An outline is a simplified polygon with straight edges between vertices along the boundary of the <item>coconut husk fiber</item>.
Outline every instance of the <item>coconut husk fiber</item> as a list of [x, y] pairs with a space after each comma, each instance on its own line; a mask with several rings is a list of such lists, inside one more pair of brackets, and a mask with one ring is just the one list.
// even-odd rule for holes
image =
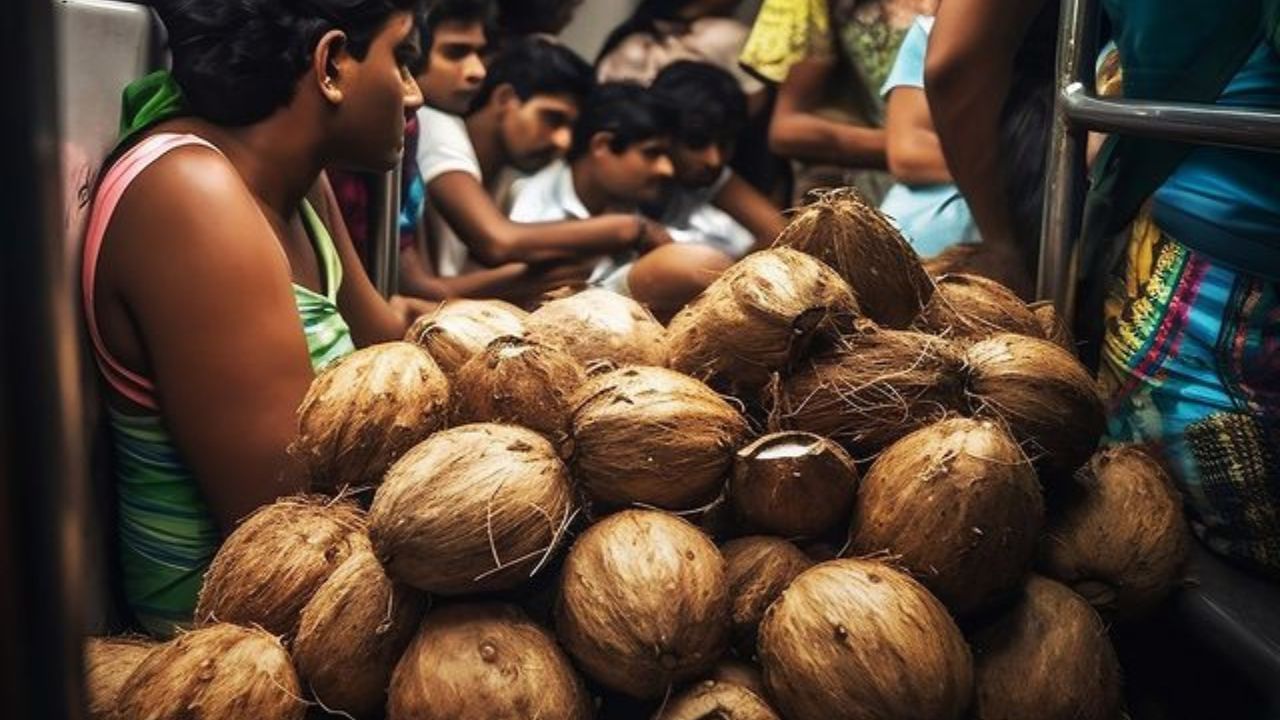
[[768, 607], [799, 574], [815, 563], [792, 543], [780, 538], [767, 536], [748, 536], [727, 542], [721, 548], [726, 564], [726, 575], [729, 585], [734, 645], [742, 657], [751, 657], [755, 652], [759, 624]]
[[723, 557], [705, 534], [678, 517], [652, 510], [626, 510], [610, 516], [590, 527], [574, 544], [563, 567], [556, 616], [557, 636], [581, 669], [599, 683], [635, 698], [662, 698], [674, 684], [700, 677], [714, 666], [728, 645], [730, 630], [730, 606]]
[[813, 202], [800, 208], [775, 242], [774, 248], [788, 247], [810, 254], [834, 268], [852, 288], [864, 316], [885, 327], [903, 329], [909, 326], [929, 300], [933, 290], [933, 284], [916, 253], [885, 216], [869, 204], [852, 187], [828, 191]]
[[848, 284], [829, 266], [799, 251], [781, 248], [753, 253], [731, 267], [672, 319], [668, 329], [669, 366], [717, 387], [738, 394], [751, 393], [765, 385], [775, 371], [785, 370], [808, 353], [811, 345], [829, 346], [836, 337], [852, 330], [860, 309]]
[[577, 394], [571, 419], [574, 475], [588, 498], [600, 505], [614, 507], [640, 503], [671, 510], [688, 510], [707, 505], [720, 494], [732, 466], [734, 453], [747, 435], [747, 423], [739, 411], [701, 382], [671, 370], [654, 367], [628, 366], [592, 378]]
[[376, 486], [392, 462], [414, 445], [445, 426], [448, 416], [449, 382], [429, 354], [411, 343], [395, 342], [376, 345], [356, 351], [318, 374], [298, 410], [299, 434], [290, 447], [290, 454], [301, 462], [314, 490], [330, 491]]
[[298, 634], [291, 648], [294, 662], [303, 684], [324, 707], [359, 717], [374, 717], [385, 705], [392, 671], [416, 630], [426, 604], [425, 597], [413, 589], [390, 580], [370, 548], [353, 552], [330, 576], [302, 610]]
[[952, 417], [921, 429], [892, 445], [872, 465], [859, 488], [850, 538], [851, 551], [862, 555], [888, 551], [958, 617], [981, 610], [1019, 591], [1028, 572], [1044, 520], [1044, 504], [1034, 470], [1008, 432], [994, 422]]
[[1000, 334], [970, 346], [966, 356], [969, 367], [968, 391], [972, 409], [979, 416], [1002, 420], [1036, 464], [1042, 482], [1052, 492], [1051, 486], [1067, 481], [1092, 455], [1105, 428], [1104, 408], [1095, 382], [1083, 365], [1072, 355], [1050, 341], [1012, 334]]
[[506, 336], [497, 339], [458, 370], [453, 381], [453, 420], [455, 424], [482, 422], [500, 422], [520, 425], [535, 430], [558, 444], [567, 439], [572, 397], [586, 380], [586, 372], [578, 361], [560, 348], [513, 336]]
[[1107, 447], [1097, 452], [1086, 467], [1077, 473], [1058, 513], [1052, 518], [1040, 547], [1039, 565], [1043, 573], [1068, 585], [1092, 603], [1109, 620], [1131, 620], [1155, 610], [1182, 581], [1191, 544], [1190, 533], [1183, 514], [1181, 497], [1161, 465], [1137, 445]]
[[387, 720], [490, 720], [494, 718], [541, 718], [561, 720], [589, 720], [593, 714], [589, 695], [551, 633], [529, 620], [516, 607], [491, 602], [447, 606], [429, 613], [396, 668], [390, 687]]
[[91, 637], [86, 639], [84, 648], [85, 680], [89, 717], [95, 720], [111, 720], [116, 709], [120, 690], [140, 664], [160, 645], [149, 638], [134, 636], [114, 637]]
[[798, 576], [768, 610], [760, 627], [759, 656], [771, 700], [788, 720], [888, 720], [898, 718], [925, 720], [957, 720], [969, 704], [973, 681], [971, 658], [961, 633], [941, 603], [907, 575], [880, 562], [844, 558], [816, 565]]
[[303, 720], [306, 710], [301, 687], [288, 654], [278, 638], [261, 629], [225, 623], [218, 623], [183, 634], [159, 647], [142, 662], [120, 690], [116, 718], [120, 720], [223, 720], [229, 718], [253, 718], [257, 720]]
[[914, 329], [968, 343], [1005, 332], [1044, 338], [1043, 328], [1037, 316], [1014, 292], [995, 281], [979, 276], [960, 273], [943, 275], [937, 278], [935, 292], [913, 325]]
[[771, 420], [782, 428], [810, 432], [837, 441], [858, 460], [869, 459], [903, 436], [950, 414], [964, 412], [968, 407], [965, 396], [965, 359], [949, 340], [921, 333], [870, 328], [844, 337], [838, 351], [819, 358], [779, 384], [774, 394]]
[[990, 625], [976, 632], [971, 640], [975, 666], [976, 691], [972, 716], [975, 720], [1115, 720], [1122, 716], [1121, 669], [1104, 626], [1089, 604], [1059, 583], [1033, 575], [1027, 582], [1022, 601]]
[[419, 317], [408, 330], [405, 339], [426, 349], [445, 373], [450, 376], [474, 355], [480, 352], [492, 341], [503, 336], [523, 336], [526, 331], [525, 323], [528, 313], [509, 303], [493, 299], [486, 300], [452, 299], [443, 303], [433, 312]]
[[199, 596], [195, 616], [199, 624], [227, 622], [259, 626], [276, 635], [292, 635], [296, 630], [301, 610], [330, 575], [356, 550], [369, 548], [363, 512], [352, 503], [315, 495], [285, 497], [252, 513], [224, 542], [207, 571]]
[[817, 537], [848, 520], [858, 483], [858, 473], [853, 460], [838, 444], [812, 433], [785, 431], [761, 437], [738, 452], [729, 489], [729, 497], [742, 526], [750, 531], [786, 537]]
[[411, 450], [391, 469], [375, 496], [369, 515], [370, 534], [375, 551], [391, 577], [426, 592], [454, 595], [510, 589], [527, 581], [556, 552], [577, 509], [568, 470], [548, 440], [531, 430], [511, 425], [480, 423], [457, 427], [438, 433]]
[[1051, 301], [1042, 301], [1029, 305], [1041, 327], [1043, 337], [1060, 346], [1074, 356], [1078, 355], [1078, 348], [1073, 334], [1068, 323], [1057, 310]]
[[714, 680], [705, 680], [694, 685], [671, 699], [657, 716], [658, 720], [782, 720], [762, 697], [742, 686], [730, 683], [721, 683]]
[[633, 364], [663, 366], [667, 360], [666, 330], [651, 312], [632, 299], [604, 289], [591, 288], [570, 296], [550, 301], [531, 313], [527, 322], [530, 338], [545, 344], [560, 347], [589, 369], [594, 365], [603, 362], [616, 366]]

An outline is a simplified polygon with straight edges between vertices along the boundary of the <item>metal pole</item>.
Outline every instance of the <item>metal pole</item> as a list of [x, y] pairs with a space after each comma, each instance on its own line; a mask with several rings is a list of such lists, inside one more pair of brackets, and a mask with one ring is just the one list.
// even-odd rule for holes
[[1268, 110], [1210, 105], [1122, 99], [1101, 99], [1094, 96], [1083, 83], [1073, 82], [1063, 90], [1060, 99], [1069, 122], [1077, 129], [1131, 134], [1172, 141], [1270, 151], [1280, 151], [1280, 114]]
[[0, 195], [0, 213], [7, 233], [0, 242], [0, 433], [0, 628], [4, 637], [0, 651], [0, 679], [5, 717], [67, 720], [84, 717], [81, 651], [84, 597], [82, 562], [85, 548], [79, 543], [86, 520], [87, 481], [75, 298], [68, 247], [62, 240], [56, 83], [50, 81], [58, 76], [51, 1], [0, 3], [0, 56], [9, 73], [0, 142], [7, 172], [20, 181]]
[[401, 167], [398, 163], [394, 169], [384, 174], [376, 185], [374, 195], [374, 211], [369, 237], [372, 247], [371, 269], [373, 282], [378, 291], [386, 298], [396, 293], [398, 286], [398, 253], [401, 171]]
[[1071, 124], [1062, 94], [1068, 86], [1093, 77], [1091, 57], [1096, 54], [1095, 44], [1097, 9], [1093, 0], [1063, 0], [1057, 53], [1055, 110], [1050, 139], [1037, 285], [1037, 297], [1051, 299], [1065, 318], [1074, 316], [1074, 289], [1076, 273], [1074, 251], [1079, 229], [1081, 200], [1083, 196], [1085, 131]]

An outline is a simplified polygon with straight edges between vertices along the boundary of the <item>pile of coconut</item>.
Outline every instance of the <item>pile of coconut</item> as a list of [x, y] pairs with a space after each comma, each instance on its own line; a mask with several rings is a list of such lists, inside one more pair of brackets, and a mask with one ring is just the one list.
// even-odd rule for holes
[[633, 300], [598, 289], [556, 299], [530, 313], [497, 301], [450, 301], [416, 323], [405, 340], [362, 349], [319, 374], [303, 404], [290, 457], [317, 494], [284, 498], [244, 519], [227, 538], [206, 572], [194, 616], [172, 639], [99, 638], [85, 647], [91, 715], [112, 720], [318, 717], [476, 720], [483, 718], [813, 720], [1100, 719], [1121, 717], [1121, 672], [1106, 627], [1153, 611], [1178, 585], [1189, 544], [1177, 493], [1159, 462], [1136, 446], [1099, 446], [1105, 423], [1101, 399], [1052, 306], [1030, 306], [996, 282], [959, 273], [933, 278], [889, 221], [850, 192], [832, 192], [799, 211], [775, 245], [732, 266], [665, 327]]

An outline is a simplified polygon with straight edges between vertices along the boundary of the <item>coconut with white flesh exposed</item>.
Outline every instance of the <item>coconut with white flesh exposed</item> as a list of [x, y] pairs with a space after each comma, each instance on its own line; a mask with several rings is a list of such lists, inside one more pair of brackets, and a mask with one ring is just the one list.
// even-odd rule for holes
[[788, 538], [818, 536], [848, 520], [857, 487], [858, 475], [853, 459], [837, 444], [813, 433], [786, 431], [764, 436], [738, 452], [729, 489], [730, 500], [743, 527], [749, 531]]

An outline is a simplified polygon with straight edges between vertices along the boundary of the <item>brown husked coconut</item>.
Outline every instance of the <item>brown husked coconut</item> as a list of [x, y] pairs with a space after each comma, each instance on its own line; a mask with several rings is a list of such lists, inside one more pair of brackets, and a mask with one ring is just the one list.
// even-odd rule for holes
[[749, 689], [736, 684], [706, 680], [696, 684], [673, 698], [665, 706], [656, 720], [781, 720], [780, 716], [772, 709], [764, 699]]
[[1088, 603], [1067, 588], [1050, 580], [1034, 576], [1026, 584], [1024, 599], [994, 623], [975, 633], [972, 639], [976, 690], [971, 717], [975, 720], [1113, 720], [1122, 717], [1121, 668], [1102, 622]]
[[730, 629], [730, 605], [723, 557], [703, 532], [678, 517], [657, 511], [627, 510], [608, 517], [589, 528], [574, 544], [562, 569], [556, 627], [561, 642], [586, 673], [605, 686], [637, 698], [661, 698], [673, 684], [697, 678], [712, 668], [728, 644]]
[[704, 384], [674, 371], [655, 367], [628, 366], [591, 378], [578, 392], [571, 417], [574, 476], [590, 499], [603, 505], [618, 506], [640, 503], [672, 510], [689, 510], [706, 504], [718, 496], [731, 469], [734, 453], [747, 434], [747, 424], [740, 412]]
[[483, 300], [455, 299], [444, 302], [433, 312], [419, 317], [411, 326], [405, 336], [405, 340], [425, 348], [446, 375], [450, 376], [474, 355], [482, 351], [492, 341], [503, 336], [523, 336], [526, 332], [527, 312], [500, 299]]
[[1159, 463], [1138, 446], [1117, 446], [1101, 449], [1075, 477], [1069, 496], [1047, 528], [1039, 552], [1039, 565], [1043, 573], [1072, 587], [1110, 619], [1124, 620], [1142, 616], [1157, 607], [1181, 581], [1192, 542], [1183, 515], [1180, 495]]
[[841, 443], [858, 460], [868, 459], [907, 434], [945, 416], [966, 410], [963, 355], [947, 340], [918, 332], [872, 329], [845, 337], [838, 352], [821, 358], [781, 383], [774, 399], [773, 415], [783, 428], [812, 432]]
[[1065, 318], [1060, 315], [1051, 301], [1042, 301], [1029, 305], [1040, 325], [1042, 336], [1066, 350], [1074, 356], [1077, 354], [1077, 345], [1073, 334]]
[[1013, 333], [1040, 338], [1044, 337], [1040, 322], [1031, 309], [1012, 291], [994, 280], [976, 275], [958, 273], [938, 276], [934, 293], [912, 327], [920, 331], [964, 341], [974, 341], [1002, 333]]
[[577, 675], [549, 632], [531, 621], [515, 606], [491, 603], [446, 606], [429, 613], [395, 669], [389, 692], [386, 720], [489, 720], [493, 718], [541, 718], [561, 720], [588, 720], [593, 716], [590, 698]]
[[1001, 426], [992, 422], [953, 417], [909, 434], [880, 455], [863, 479], [854, 510], [849, 546], [861, 555], [888, 551], [956, 615], [969, 614], [1018, 591], [1027, 575], [1044, 520], [1044, 504], [1035, 472], [1017, 444]]
[[775, 371], [785, 370], [807, 353], [811, 344], [830, 345], [835, 338], [852, 330], [859, 312], [857, 301], [847, 283], [830, 267], [808, 255], [791, 249], [783, 248], [753, 253], [728, 269], [697, 298], [680, 311], [668, 326], [669, 367], [703, 380], [716, 387], [737, 392], [751, 392], [763, 386]]
[[376, 552], [391, 577], [424, 591], [449, 595], [509, 589], [527, 581], [555, 552], [576, 509], [569, 472], [548, 440], [529, 429], [508, 425], [480, 423], [457, 427], [438, 433], [411, 450], [390, 471], [375, 496], [369, 515], [369, 532]]
[[453, 420], [455, 424], [482, 422], [506, 422], [524, 426], [539, 432], [556, 442], [562, 441], [567, 435], [572, 396], [586, 380], [585, 371], [578, 361], [559, 348], [512, 336], [497, 338], [458, 370], [453, 379]]
[[529, 316], [527, 323], [530, 337], [546, 344], [561, 347], [586, 367], [603, 361], [617, 365], [665, 365], [667, 357], [666, 331], [662, 325], [648, 310], [632, 299], [604, 289], [593, 288], [546, 303]]
[[373, 717], [386, 705], [386, 690], [396, 663], [413, 636], [425, 606], [424, 596], [408, 587], [390, 580], [370, 548], [355, 551], [326, 581], [302, 610], [298, 634], [292, 645], [292, 655], [302, 683], [325, 707], [359, 717]]
[[297, 628], [300, 611], [330, 575], [355, 551], [369, 548], [363, 511], [350, 502], [312, 495], [287, 497], [254, 512], [224, 541], [204, 578], [195, 613], [197, 624], [228, 622], [259, 626], [276, 635], [292, 635]]
[[263, 630], [227, 623], [218, 623], [183, 634], [158, 648], [143, 661], [119, 692], [116, 718], [124, 720], [225, 720], [229, 718], [252, 718], [256, 720], [303, 720], [306, 710], [300, 684], [288, 654], [278, 638]]
[[1104, 407], [1093, 378], [1076, 358], [1050, 341], [1012, 334], [1001, 334], [979, 342], [969, 348], [967, 358], [970, 368], [968, 387], [971, 406], [978, 415], [1002, 419], [1039, 469], [1042, 482], [1051, 485], [1067, 479], [1092, 456], [1105, 427]]
[[774, 247], [790, 247], [814, 256], [834, 268], [851, 286], [864, 316], [883, 326], [898, 329], [907, 328], [930, 299], [934, 287], [917, 254], [882, 213], [867, 203], [852, 189], [828, 191], [814, 202], [801, 208], [775, 242]]
[[954, 720], [961, 717], [970, 701], [973, 679], [970, 653], [959, 630], [940, 602], [906, 574], [876, 561], [844, 559], [822, 563], [800, 574], [767, 611], [760, 628], [759, 655], [771, 701], [788, 720], [896, 720]]
[[724, 659], [714, 667], [709, 677], [719, 683], [726, 684], [735, 684], [745, 688], [761, 698], [768, 698], [762, 675], [758, 667], [750, 663], [733, 659]]
[[120, 690], [140, 664], [160, 645], [149, 638], [130, 636], [114, 637], [91, 637], [86, 639], [84, 648], [85, 680], [89, 717], [95, 720], [110, 720], [114, 715]]
[[300, 432], [288, 451], [301, 462], [313, 488], [328, 491], [377, 485], [389, 466], [401, 455], [430, 434], [444, 427], [448, 418], [449, 382], [429, 354], [413, 344], [393, 341], [358, 350], [320, 373], [314, 380], [298, 411]]
[[742, 656], [750, 657], [755, 650], [759, 624], [769, 606], [799, 574], [814, 564], [811, 559], [791, 543], [780, 538], [765, 536], [748, 536], [725, 543], [721, 549], [726, 565], [726, 573], [731, 601], [732, 632], [734, 645]]
[[788, 537], [817, 537], [848, 519], [857, 487], [858, 475], [853, 459], [837, 444], [820, 436], [805, 432], [785, 431], [764, 436], [738, 452], [729, 489], [729, 497], [744, 528], [749, 531]]

